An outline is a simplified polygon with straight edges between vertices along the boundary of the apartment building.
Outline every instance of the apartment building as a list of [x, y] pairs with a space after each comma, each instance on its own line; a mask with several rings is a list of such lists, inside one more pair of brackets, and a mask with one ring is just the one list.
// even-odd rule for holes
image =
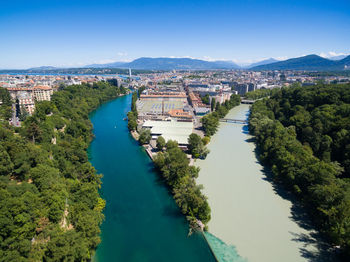
[[37, 101], [49, 101], [51, 100], [51, 96], [53, 93], [53, 89], [51, 87], [47, 86], [36, 86], [33, 88], [34, 92], [34, 99]]

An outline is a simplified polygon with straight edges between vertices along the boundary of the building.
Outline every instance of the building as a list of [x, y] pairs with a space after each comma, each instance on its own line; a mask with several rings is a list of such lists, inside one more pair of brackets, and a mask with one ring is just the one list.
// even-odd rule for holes
[[200, 106], [196, 107], [194, 107], [194, 111], [197, 116], [203, 116], [211, 112], [210, 111], [211, 109], [209, 107], [205, 106], [206, 107]]
[[28, 95], [32, 96], [33, 94], [33, 88], [29, 88], [13, 87], [8, 87], [7, 90], [8, 90], [10, 94], [12, 99], [15, 100], [17, 99], [18, 94], [22, 94], [23, 97], [23, 93], [28, 93]]
[[173, 109], [167, 112], [167, 113], [170, 117], [175, 118], [179, 120], [186, 121], [192, 121], [193, 118], [192, 115], [190, 115], [189, 111], [185, 111], [181, 109]]
[[16, 99], [18, 100], [18, 104], [20, 107], [21, 108], [23, 107], [30, 115], [34, 113], [35, 106], [34, 99], [31, 93], [30, 93], [23, 91], [19, 91], [21, 92], [17, 92], [17, 94]]
[[140, 99], [143, 100], [153, 100], [157, 99], [158, 100], [162, 100], [164, 99], [172, 101], [176, 100], [185, 102], [187, 98], [186, 93], [182, 92], [145, 92], [140, 95]]
[[188, 122], [189, 121], [178, 121], [174, 119], [170, 119], [167, 121], [154, 121], [148, 120], [144, 122], [142, 128], [149, 128], [151, 132], [152, 139], [157, 139], [161, 135], [166, 141], [173, 140], [177, 141], [180, 146], [188, 146], [188, 139], [190, 135], [193, 131], [194, 126], [192, 121]]
[[51, 96], [53, 93], [53, 89], [51, 87], [47, 86], [36, 86], [33, 88], [34, 92], [34, 99], [37, 101], [49, 101], [51, 100]]
[[199, 94], [191, 92], [189, 94], [189, 100], [191, 105], [193, 106], [195, 114], [199, 116], [202, 116], [210, 112], [210, 105], [205, 105], [207, 104], [202, 103], [202, 101], [199, 95]]
[[222, 94], [218, 94], [212, 97], [213, 98], [215, 98], [215, 101], [221, 103], [219, 104], [223, 104], [225, 101], [230, 100], [232, 94], [230, 93], [220, 93]]
[[166, 91], [167, 92], [159, 91], [146, 90], [140, 95], [140, 99], [136, 103], [137, 109], [139, 113], [139, 119], [148, 119], [163, 118], [169, 116], [169, 111], [174, 110], [179, 110], [183, 111], [184, 108], [187, 104], [187, 98], [186, 93], [182, 92], [176, 92], [170, 91], [172, 92]]

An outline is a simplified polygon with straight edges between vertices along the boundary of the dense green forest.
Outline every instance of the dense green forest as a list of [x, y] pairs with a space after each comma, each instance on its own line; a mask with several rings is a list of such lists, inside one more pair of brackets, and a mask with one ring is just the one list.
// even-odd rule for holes
[[35, 113], [24, 121], [21, 128], [14, 128], [8, 125], [8, 117], [9, 98], [7, 90], [0, 88], [0, 98], [3, 102], [1, 106], [0, 137], [0, 261], [89, 261], [100, 240], [99, 236], [100, 232], [99, 226], [103, 219], [102, 211], [106, 202], [99, 196], [98, 190], [101, 184], [101, 175], [97, 175], [95, 170], [88, 161], [87, 149], [92, 137], [92, 126], [87, 115], [102, 103], [127, 91], [123, 88], [119, 88], [104, 81], [90, 85], [86, 84], [69, 86], [53, 94], [51, 101], [37, 102]]
[[259, 99], [270, 96], [275, 93], [278, 92], [278, 89], [257, 89], [257, 90], [249, 92], [248, 92], [244, 95], [246, 99], [256, 100]]
[[339, 245], [346, 255], [350, 256], [350, 85], [320, 85], [308, 87], [283, 88], [266, 99], [258, 101], [252, 106], [249, 120], [251, 133], [255, 135], [261, 159], [264, 163], [270, 166], [275, 181], [282, 184], [296, 195], [308, 210], [315, 224], [332, 245]]
[[128, 117], [128, 129], [131, 131], [135, 131], [137, 128], [137, 122], [138, 114], [136, 106], [136, 102], [138, 98], [138, 94], [135, 90], [135, 92], [133, 92], [132, 97], [131, 107], [131, 111], [129, 111], [127, 115]]
[[215, 100], [213, 98], [212, 103], [212, 107], [211, 107], [213, 112], [203, 117], [201, 120], [203, 127], [206, 136], [211, 136], [215, 134], [218, 128], [219, 124], [219, 119], [225, 117], [229, 110], [236, 106], [240, 104], [240, 96], [238, 95], [233, 95], [235, 94], [231, 95], [230, 100], [226, 100], [223, 104], [218, 103], [217, 101], [214, 107]]
[[7, 89], [0, 87], [0, 124], [4, 124], [4, 122], [6, 122], [10, 119], [12, 115], [11, 106], [12, 104], [11, 97]]
[[190, 222], [194, 225], [196, 224], [196, 219], [198, 219], [205, 224], [210, 221], [210, 208], [208, 204], [206, 196], [202, 192], [202, 185], [196, 185], [196, 178], [198, 177], [199, 169], [200, 168], [189, 165], [189, 160], [186, 155], [178, 146], [177, 142], [169, 140], [166, 144], [166, 148], [165, 152], [159, 152], [154, 160], [155, 165], [171, 190], [174, 198], [177, 204], [180, 208], [183, 214], [185, 214]]

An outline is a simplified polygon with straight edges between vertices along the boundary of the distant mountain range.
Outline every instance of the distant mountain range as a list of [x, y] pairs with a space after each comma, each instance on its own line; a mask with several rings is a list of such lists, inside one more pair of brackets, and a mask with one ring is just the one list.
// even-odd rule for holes
[[350, 68], [350, 56], [345, 57], [343, 58], [339, 56], [332, 59], [323, 58], [317, 55], [309, 55], [305, 56], [281, 61], [272, 58], [253, 63], [247, 66], [240, 66], [231, 61], [207, 61], [198, 59], [184, 58], [152, 58], [144, 57], [128, 62], [119, 62], [104, 64], [95, 64], [86, 66], [86, 68], [115, 68], [128, 69], [126, 68], [145, 70], [204, 70], [227, 69], [240, 69], [263, 70], [295, 70], [318, 71], [338, 71]]
[[239, 69], [240, 67], [232, 61], [208, 61], [196, 59], [186, 58], [153, 58], [143, 57], [137, 59], [130, 62], [119, 62], [104, 64], [95, 64], [85, 66], [88, 68], [129, 68], [133, 69], [154, 70], [199, 70], [222, 69]]
[[306, 56], [300, 57], [272, 63], [263, 65], [261, 65], [250, 68], [252, 70], [296, 70], [317, 71], [337, 71], [341, 70], [350, 69], [350, 55], [340, 60], [333, 60], [321, 57], [317, 55], [308, 55]]
[[246, 68], [252, 68], [257, 66], [270, 64], [273, 63], [278, 62], [280, 61], [273, 58], [271, 58], [257, 62], [251, 64], [245, 67]]
[[339, 55], [337, 56], [333, 56], [328, 58], [328, 59], [333, 60], [339, 60], [343, 59], [347, 57], [347, 55]]
[[[36, 67], [19, 71], [34, 72], [46, 72], [74, 70], [79, 70], [83, 72], [89, 72], [93, 69], [98, 72], [102, 70], [106, 72], [118, 70], [132, 69], [137, 70], [145, 70], [149, 71], [154, 70], [211, 70], [222, 69], [226, 70], [235, 69], [264, 70], [294, 70], [317, 71], [329, 71], [350, 70], [350, 56], [335, 56], [331, 58], [326, 58], [316, 55], [309, 55], [301, 57], [281, 61], [271, 58], [257, 62], [244, 66], [240, 66], [231, 61], [207, 61], [198, 59], [186, 58], [154, 58], [144, 57], [136, 59], [130, 62], [117, 62], [102, 64], [93, 64], [85, 66], [82, 68], [61, 68], [50, 66], [46, 66]], [[7, 72], [12, 70], [1, 70]]]
[[85, 66], [83, 67], [86, 68], [119, 68], [123, 67], [124, 64], [126, 64], [126, 62], [112, 62], [114, 63], [98, 64], [93, 64]]
[[30, 68], [27, 70], [50, 70], [57, 69], [57, 67], [49, 66], [39, 66], [41, 67], [36, 67]]

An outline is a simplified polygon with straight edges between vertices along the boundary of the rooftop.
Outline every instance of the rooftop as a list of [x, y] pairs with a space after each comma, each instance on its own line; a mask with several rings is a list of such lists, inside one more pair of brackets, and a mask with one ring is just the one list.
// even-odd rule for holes
[[159, 135], [163, 136], [166, 141], [171, 140], [175, 140], [180, 144], [188, 144], [188, 139], [189, 135], [193, 132], [193, 122], [182, 122], [173, 120], [169, 121], [155, 121], [147, 120], [143, 125], [144, 128], [151, 128], [151, 134], [155, 136]]

